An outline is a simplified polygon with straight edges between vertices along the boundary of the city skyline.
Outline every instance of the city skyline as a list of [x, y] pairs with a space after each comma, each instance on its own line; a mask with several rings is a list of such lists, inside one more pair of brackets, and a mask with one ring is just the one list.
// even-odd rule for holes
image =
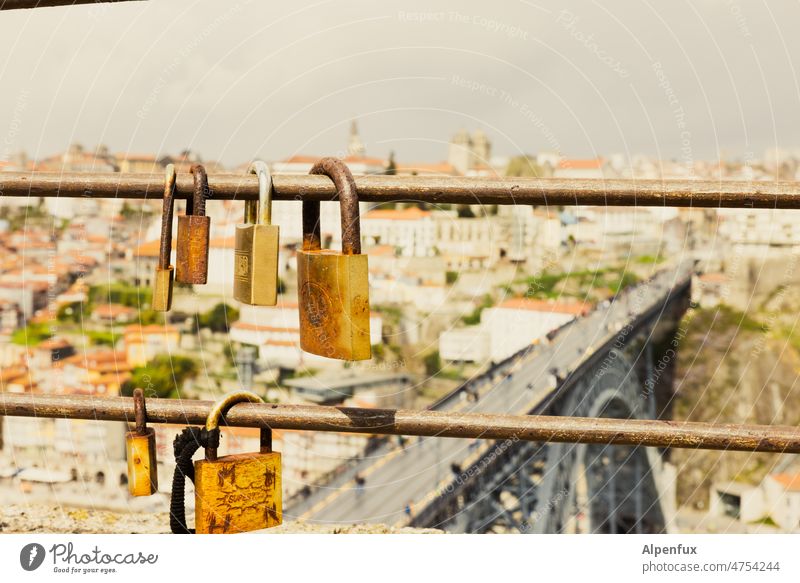
[[[785, 3], [763, 7], [724, 2], [656, 6], [613, 3], [601, 8], [572, 4], [513, 5], [499, 17], [486, 14], [479, 3], [409, 4], [402, 10], [359, 2], [296, 7], [234, 2], [221, 12], [218, 3], [180, 1], [88, 6], [32, 13], [11, 11], [0, 25], [0, 31], [11, 48], [2, 70], [9, 90], [0, 97], [0, 159], [22, 149], [35, 158], [46, 157], [73, 142], [114, 144], [117, 151], [175, 152], [187, 147], [230, 166], [252, 158], [278, 159], [295, 154], [338, 154], [351, 121], [358, 118], [368, 155], [386, 158], [391, 150], [404, 160], [430, 162], [442, 159], [447, 139], [462, 127], [481, 129], [493, 137], [495, 153], [508, 156], [554, 149], [577, 159], [611, 153], [642, 154], [663, 159], [709, 160], [724, 157], [748, 159], [771, 147], [793, 148], [800, 143], [800, 129], [780, 121], [792, 118], [800, 99], [794, 63], [799, 41], [784, 28], [797, 20], [798, 7]], [[51, 31], [45, 43], [29, 32], [44, 29]]]

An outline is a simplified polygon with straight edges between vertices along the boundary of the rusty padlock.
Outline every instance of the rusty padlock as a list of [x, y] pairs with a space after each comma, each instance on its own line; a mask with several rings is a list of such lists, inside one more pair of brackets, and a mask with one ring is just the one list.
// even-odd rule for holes
[[271, 214], [273, 185], [268, 166], [262, 161], [252, 162], [248, 172], [258, 175], [259, 185], [259, 201], [246, 201], [245, 210], [244, 225], [237, 225], [235, 235], [234, 298], [246, 304], [261, 306], [274, 306], [277, 302], [279, 245], [279, 226], [271, 224]]
[[340, 159], [324, 158], [313, 166], [310, 173], [325, 175], [334, 181], [340, 204], [342, 239], [342, 252], [321, 249], [320, 220], [320, 202], [303, 201], [303, 247], [297, 253], [300, 324], [300, 345], [303, 350], [321, 356], [343, 360], [363, 360], [371, 358], [368, 271], [368, 256], [361, 254], [359, 207], [355, 183], [349, 169]]
[[[231, 455], [217, 458], [217, 447], [206, 447], [205, 458], [194, 463], [194, 480], [196, 493], [195, 512], [195, 528], [197, 534], [238, 533], [278, 526], [282, 521], [281, 454], [272, 451], [272, 434], [270, 428], [262, 428], [260, 435], [260, 453], [251, 453]], [[262, 399], [253, 393], [246, 391], [231, 393], [215, 404], [207, 418], [206, 431], [210, 434], [216, 432], [215, 442], [219, 443], [219, 419], [235, 404], [245, 402], [261, 403]]]
[[167, 164], [162, 214], [161, 237], [158, 264], [155, 271], [152, 306], [154, 311], [165, 312], [171, 310], [174, 273], [174, 268], [170, 263], [172, 248], [172, 234], [176, 172], [173, 164]]
[[194, 177], [194, 190], [192, 199], [187, 200], [186, 214], [178, 217], [177, 246], [176, 254], [177, 258], [176, 280], [181, 283], [192, 284], [205, 284], [207, 281], [210, 227], [210, 217], [205, 216], [205, 203], [210, 193], [205, 167], [196, 163], [190, 170]]
[[135, 431], [127, 431], [126, 436], [126, 446], [128, 477], [128, 485], [129, 493], [133, 496], [149, 496], [157, 492], [158, 488], [155, 430], [146, 426], [146, 406], [142, 389], [136, 388], [133, 393], [135, 420]]

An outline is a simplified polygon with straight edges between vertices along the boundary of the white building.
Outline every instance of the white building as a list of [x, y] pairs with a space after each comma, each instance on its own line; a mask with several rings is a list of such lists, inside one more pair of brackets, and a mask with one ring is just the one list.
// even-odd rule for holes
[[481, 316], [481, 326], [488, 330], [490, 337], [490, 356], [493, 361], [500, 361], [543, 337], [549, 332], [588, 312], [589, 308], [586, 304], [578, 303], [553, 302], [523, 298], [512, 298], [495, 307], [485, 309]]
[[449, 361], [472, 362], [484, 362], [490, 355], [490, 336], [487, 330], [479, 326], [471, 326], [473, 327], [458, 328], [445, 331], [439, 336], [439, 352], [442, 359]]
[[[231, 325], [230, 334], [231, 341], [258, 347], [259, 359], [271, 365], [294, 369], [303, 366], [340, 366], [342, 361], [330, 359], [304, 352], [300, 348], [300, 325], [299, 306], [297, 302], [280, 301], [276, 307], [240, 305], [240, 319]], [[376, 312], [370, 312], [370, 340], [372, 345], [381, 344], [382, 334], [382, 317]]]
[[478, 128], [471, 136], [466, 129], [460, 129], [449, 141], [448, 163], [460, 173], [464, 175], [471, 174], [475, 175], [477, 170], [488, 169], [491, 161], [491, 144], [484, 132]]
[[800, 529], [800, 474], [778, 473], [780, 474], [770, 474], [762, 483], [767, 511], [774, 521], [784, 530], [796, 532]]
[[754, 254], [761, 253], [772, 247], [792, 247], [800, 245], [800, 226], [793, 213], [780, 210], [760, 209], [718, 209], [719, 225], [718, 233], [732, 244], [732, 251], [736, 252], [747, 251]]
[[604, 178], [604, 170], [605, 164], [604, 160], [600, 158], [594, 159], [560, 159], [557, 164], [553, 169], [553, 176], [557, 178], [596, 179], [600, 179]]
[[501, 244], [501, 231], [496, 220], [488, 217], [468, 218], [458, 218], [456, 211], [440, 211], [433, 214], [435, 225], [435, 240], [433, 244], [445, 259], [448, 269], [456, 271], [473, 268], [481, 268], [491, 265], [499, 256], [499, 248]]
[[361, 222], [361, 235], [367, 245], [387, 245], [395, 248], [399, 255], [410, 257], [425, 257], [434, 255], [437, 242], [436, 235], [436, 224], [430, 211], [425, 211], [415, 207], [401, 209], [372, 209], [363, 216]]
[[[302, 205], [294, 201], [274, 201], [273, 207], [272, 223], [281, 227], [281, 241], [302, 241]], [[320, 206], [322, 240], [328, 240], [333, 248], [340, 248], [341, 242], [341, 216], [338, 202], [322, 202]], [[271, 166], [272, 173], [301, 174], [308, 174], [315, 163], [322, 158], [313, 156], [296, 155], [281, 161], [274, 162]], [[349, 156], [343, 159], [353, 175], [383, 174], [386, 169], [387, 161], [380, 158], [374, 158], [363, 156]], [[361, 202], [359, 206], [361, 216], [365, 214], [370, 206], [366, 203]]]
[[800, 473], [775, 473], [769, 475], [757, 486], [737, 482], [719, 483], [713, 484], [710, 493], [709, 514], [713, 516], [726, 516], [740, 521], [745, 524], [758, 522], [768, 517], [785, 532], [800, 532]]
[[[570, 303], [538, 300], [523, 298], [514, 298], [505, 301], [497, 306], [483, 310], [480, 325], [471, 329], [450, 330], [440, 335], [439, 345], [440, 355], [447, 360], [479, 361], [488, 358], [495, 362], [502, 360], [544, 337], [547, 333], [589, 312], [589, 306], [579, 302]], [[466, 330], [473, 330], [469, 334]]]

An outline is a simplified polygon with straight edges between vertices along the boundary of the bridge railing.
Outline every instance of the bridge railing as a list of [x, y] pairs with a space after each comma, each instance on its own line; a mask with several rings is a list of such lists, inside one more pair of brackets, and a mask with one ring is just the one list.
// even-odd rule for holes
[[[652, 420], [523, 415], [510, 415], [419, 410], [370, 409], [342, 407], [242, 403], [234, 406], [224, 417], [228, 425], [259, 428], [395, 435], [580, 443], [791, 453], [800, 453], [800, 430], [794, 427], [751, 425], [717, 424]], [[134, 422], [133, 398], [0, 393], [0, 413], [9, 416], [63, 418]], [[168, 399], [150, 399], [147, 406], [147, 421], [151, 423], [204, 424], [214, 404], [208, 401]]]
[[[788, 452], [800, 452], [800, 430], [791, 427], [720, 425], [639, 420], [622, 420], [471, 414], [430, 410], [415, 411], [269, 405], [257, 411], [254, 405], [237, 405], [228, 417], [228, 424], [274, 428], [383, 434], [498, 439], [514, 438], [535, 441], [555, 441]], [[589, 204], [766, 208], [800, 208], [800, 189], [795, 182], [748, 183], [713, 181], [665, 181], [449, 178], [422, 176], [360, 176], [355, 178], [360, 200], [378, 202], [399, 202], [576, 205]], [[1, 196], [158, 199], [163, 197], [164, 176], [154, 174], [94, 173], [57, 173], [35, 172], [0, 173]], [[113, 399], [47, 395], [15, 395], [0, 392], [0, 414], [117, 420], [132, 420], [132, 399]], [[320, 176], [277, 174], [272, 177], [277, 200], [336, 200], [335, 188], [329, 179]], [[208, 200], [256, 200], [258, 196], [258, 177], [254, 175], [210, 174]], [[202, 423], [209, 405], [205, 402], [157, 400], [148, 409], [149, 422]], [[193, 178], [186, 172], [177, 176], [175, 198], [188, 198], [193, 192]], [[508, 364], [524, 357], [528, 348], [508, 358]]]
[[[558, 417], [491, 415], [434, 411], [373, 410], [349, 408], [239, 404], [226, 417], [230, 425], [360, 433], [574, 442], [800, 453], [800, 430], [791, 427], [705, 424], [700, 423]], [[800, 189], [796, 182], [755, 182], [712, 180], [606, 180], [413, 176], [359, 176], [355, 180], [360, 200], [379, 203], [398, 202], [523, 205], [674, 206], [678, 207], [800, 209]], [[163, 176], [159, 174], [0, 172], [0, 196], [159, 199], [163, 197]], [[1, 414], [6, 415], [133, 421], [133, 399], [0, 393]], [[336, 200], [335, 185], [324, 176], [278, 174], [273, 176], [274, 200], [313, 201]], [[152, 400], [148, 410], [148, 422], [203, 423], [212, 404], [202, 401]], [[258, 200], [259, 178], [255, 175], [220, 175], [209, 176], [209, 200]], [[93, 3], [97, 0], [0, 0], [0, 10]], [[186, 172], [177, 177], [174, 197], [188, 199], [193, 192], [193, 178]]]

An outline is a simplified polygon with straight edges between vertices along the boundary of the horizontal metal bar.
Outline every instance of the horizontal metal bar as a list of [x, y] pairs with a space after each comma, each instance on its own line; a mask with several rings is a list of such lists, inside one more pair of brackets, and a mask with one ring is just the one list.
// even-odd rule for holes
[[146, 1], [144, 0], [0, 0], [0, 10], [9, 10], [64, 6], [103, 3], [138, 1]]
[[[526, 441], [626, 445], [768, 452], [800, 453], [800, 428], [781, 426], [738, 425], [626, 419], [504, 415], [448, 412], [266, 404], [237, 404], [226, 415], [227, 423], [233, 426], [356, 433], [490, 439], [517, 439]], [[86, 419], [134, 422], [133, 399], [124, 397], [98, 398], [83, 396], [35, 395], [0, 393], [0, 414], [11, 416]], [[147, 416], [149, 423], [204, 424], [214, 403], [207, 401], [160, 399], [148, 399]]]
[[[368, 175], [355, 177], [360, 200], [373, 202], [424, 201], [435, 205], [440, 203], [522, 205], [672, 206], [679, 207], [777, 208], [800, 209], [800, 182], [754, 182], [703, 180], [629, 180], [531, 178], [496, 178]], [[145, 199], [159, 199], [163, 197], [164, 174], [104, 173], [0, 172], [0, 196], [69, 197]], [[277, 174], [273, 176], [275, 200], [335, 200], [336, 193], [332, 182], [324, 176]], [[258, 178], [254, 175], [217, 174], [208, 176], [212, 199], [229, 200], [256, 200], [258, 196]], [[180, 173], [177, 180], [176, 193], [178, 198], [187, 198], [194, 192], [190, 173]]]

